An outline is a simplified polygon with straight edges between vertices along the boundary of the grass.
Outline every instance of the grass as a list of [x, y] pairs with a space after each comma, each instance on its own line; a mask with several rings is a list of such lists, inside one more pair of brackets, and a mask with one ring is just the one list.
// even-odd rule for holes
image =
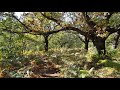
[[[50, 55], [49, 58], [51, 58], [52, 61], [61, 66], [61, 72], [64, 76], [64, 77], [68, 78], [66, 77], [74, 77], [85, 78], [89, 77], [94, 78], [98, 77], [96, 78], [103, 77], [101, 78], [108, 77], [118, 77], [120, 76], [115, 74], [115, 73], [120, 71], [120, 64], [117, 60], [117, 63], [116, 60], [112, 60], [112, 59], [113, 58], [108, 55], [99, 57], [95, 52], [93, 49], [89, 49], [89, 52], [84, 51], [86, 50], [78, 49], [70, 49], [66, 50], [62, 50], [62, 52], [58, 51], [52, 51], [52, 54], [50, 50], [49, 55], [51, 54], [52, 55], [56, 54], [56, 57], [52, 58]], [[101, 76], [100, 72], [106, 72], [101, 74], [103, 75]], [[104, 59], [109, 59], [107, 60], [101, 60], [101, 58]], [[93, 73], [88, 73], [91, 71], [89, 70], [93, 70], [91, 72]]]
[[98, 64], [100, 64], [104, 66], [105, 67], [110, 67], [115, 69], [119, 71], [120, 71], [120, 64], [113, 61], [105, 60], [99, 60]]
[[[96, 53], [95, 49], [91, 47], [87, 53], [84, 49], [78, 48], [71, 49], [62, 48], [58, 48], [54, 49], [51, 49], [47, 52], [42, 51], [38, 52], [34, 52], [28, 51], [30, 52], [25, 52], [25, 56], [24, 60], [17, 60], [12, 62], [8, 62], [10, 60], [6, 60], [8, 61], [3, 63], [0, 63], [1, 71], [0, 73], [2, 73], [3, 70], [7, 78], [7, 74], [8, 74], [17, 78], [18, 77], [24, 77], [23, 74], [21, 75], [16, 72], [20, 69], [21, 69], [24, 71], [28, 70], [28, 66], [30, 69], [31, 65], [33, 67], [39, 65], [39, 66], [46, 65], [45, 67], [48, 67], [49, 65], [49, 63], [48, 64], [48, 65], [43, 63], [50, 62], [54, 63], [53, 64], [53, 65], [49, 67], [49, 69], [53, 67], [53, 66], [59, 68], [60, 71], [59, 72], [62, 77], [67, 78], [110, 78], [108, 77], [115, 78], [119, 78], [120, 76], [120, 72], [119, 74], [120, 68], [120, 60], [114, 57], [113, 56], [114, 59], [111, 58], [113, 57], [108, 56], [105, 56], [102, 60], [101, 58], [103, 57], [99, 57]], [[8, 66], [11, 69], [9, 70], [8, 71]], [[36, 75], [37, 78], [40, 75]], [[25, 68], [26, 66], [26, 70]], [[37, 70], [36, 68], [35, 70]], [[13, 74], [15, 75], [12, 75]]]

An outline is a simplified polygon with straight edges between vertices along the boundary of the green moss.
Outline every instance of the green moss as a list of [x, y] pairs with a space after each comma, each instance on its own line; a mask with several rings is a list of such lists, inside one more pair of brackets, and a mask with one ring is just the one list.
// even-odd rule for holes
[[120, 71], [120, 64], [117, 63], [112, 61], [106, 60], [99, 60], [98, 64], [104, 65], [105, 67], [109, 67], [114, 68], [119, 71]]

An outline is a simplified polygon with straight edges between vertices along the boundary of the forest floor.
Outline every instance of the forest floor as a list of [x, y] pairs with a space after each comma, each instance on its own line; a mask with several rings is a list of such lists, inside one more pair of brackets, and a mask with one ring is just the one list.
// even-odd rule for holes
[[61, 77], [59, 71], [60, 71], [58, 67], [53, 63], [49, 61], [45, 62], [47, 61], [42, 61], [38, 62], [34, 60], [33, 61], [22, 63], [22, 66], [16, 65], [19, 63], [20, 65], [20, 62], [19, 62], [16, 64], [11, 64], [11, 66], [7, 66], [5, 69], [5, 67], [1, 69], [0, 77], [3, 78], [50, 78], [48, 77], [53, 78]]
[[44, 51], [40, 51], [40, 52], [36, 54], [30, 53], [25, 53], [24, 59], [20, 60], [22, 58], [20, 58], [17, 60], [10, 60], [12, 59], [5, 60], [1, 60], [0, 63], [0, 77], [3, 78], [120, 78], [120, 63], [119, 59], [116, 59], [112, 57], [112, 60], [109, 60], [110, 57], [107, 57], [107, 59], [103, 59], [97, 60], [99, 59], [97, 55], [96, 56], [89, 53], [84, 50], [80, 49], [52, 49], [45, 53]]

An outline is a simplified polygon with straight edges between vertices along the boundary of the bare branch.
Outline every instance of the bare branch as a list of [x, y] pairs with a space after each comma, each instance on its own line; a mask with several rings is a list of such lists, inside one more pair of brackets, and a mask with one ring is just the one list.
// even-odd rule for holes
[[81, 41], [85, 43], [85, 39], [84, 41], [83, 39], [79, 34], [77, 35], [76, 35]]
[[14, 18], [23, 25], [26, 29], [30, 30], [31, 33], [32, 30], [19, 20], [16, 16], [12, 15], [13, 19]]
[[120, 29], [116, 29], [108, 26], [106, 30], [107, 31], [109, 32], [109, 35], [118, 31], [120, 31]]
[[[12, 15], [13, 19], [14, 18], [19, 22], [27, 29], [30, 31], [20, 32], [12, 31], [6, 28], [7, 29], [3, 29], [3, 30], [8, 32], [11, 33], [15, 33], [19, 34], [24, 33], [28, 33], [36, 35], [44, 35], [48, 34], [48, 35], [62, 31], [68, 30], [72, 30], [77, 32], [80, 33], [80, 34], [85, 36], [86, 34], [87, 33], [77, 28], [68, 26], [68, 27], [61, 28], [61, 29], [47, 32], [41, 32], [40, 30], [36, 31], [37, 30], [32, 30], [19, 20], [16, 16]], [[46, 14], [41, 13], [44, 17], [57, 23], [58, 24], [60, 24], [59, 20], [54, 19], [54, 18], [44, 15]]]
[[86, 32], [84, 32], [77, 28], [73, 27], [66, 27], [62, 28], [58, 30], [51, 31], [47, 32], [35, 31], [36, 30], [22, 32], [13, 31], [8, 29], [1, 29], [10, 33], [15, 33], [19, 34], [24, 33], [29, 33], [35, 35], [49, 35], [55, 33], [57, 33], [61, 31], [72, 30], [77, 32], [80, 33], [80, 34], [85, 36]]
[[90, 17], [87, 15], [87, 12], [82, 12], [83, 15], [87, 24], [91, 27], [90, 28], [94, 30], [94, 25], [95, 27], [96, 23], [92, 21], [90, 21]]
[[51, 20], [55, 22], [59, 25], [61, 26], [61, 24], [60, 24], [62, 21], [56, 19], [46, 15], [42, 13], [40, 14], [49, 20]]

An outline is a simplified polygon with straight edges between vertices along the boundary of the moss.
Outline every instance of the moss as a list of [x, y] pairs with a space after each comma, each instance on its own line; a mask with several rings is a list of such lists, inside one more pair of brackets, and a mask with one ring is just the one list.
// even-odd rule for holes
[[105, 67], [109, 67], [114, 68], [119, 71], [120, 71], [120, 64], [117, 63], [109, 60], [99, 60], [98, 64], [101, 64], [105, 66]]

